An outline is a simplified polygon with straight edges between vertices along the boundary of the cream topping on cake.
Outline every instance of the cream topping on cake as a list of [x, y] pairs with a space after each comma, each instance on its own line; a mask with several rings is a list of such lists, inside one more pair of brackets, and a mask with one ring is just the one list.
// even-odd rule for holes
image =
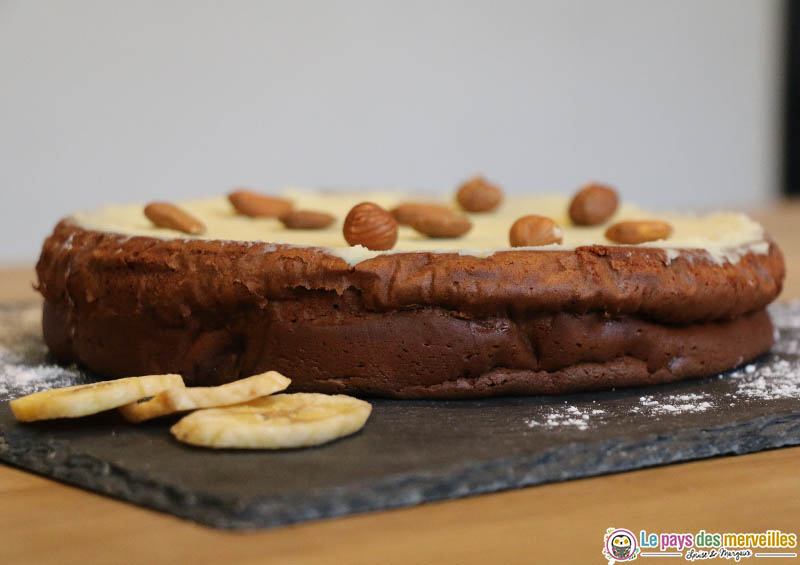
[[178, 202], [179, 206], [203, 222], [208, 229], [200, 236], [191, 236], [175, 230], [156, 227], [144, 216], [142, 204], [112, 205], [71, 215], [69, 219], [82, 228], [131, 236], [146, 236], [167, 239], [204, 239], [275, 243], [323, 248], [326, 252], [341, 257], [352, 265], [384, 253], [427, 252], [456, 253], [481, 257], [509, 249], [509, 230], [514, 221], [522, 215], [535, 214], [550, 217], [563, 229], [563, 243], [537, 247], [512, 248], [516, 250], [567, 250], [586, 245], [618, 245], [607, 240], [603, 234], [611, 223], [626, 220], [658, 219], [670, 222], [673, 232], [669, 239], [639, 244], [634, 247], [665, 248], [668, 261], [677, 257], [682, 249], [703, 249], [714, 262], [735, 262], [745, 253], [768, 253], [763, 227], [743, 213], [721, 212], [701, 215], [651, 212], [623, 203], [608, 223], [593, 227], [572, 226], [567, 213], [570, 200], [564, 196], [507, 196], [497, 210], [487, 213], [466, 214], [474, 225], [464, 237], [451, 239], [432, 239], [418, 233], [410, 227], [400, 226], [397, 244], [390, 251], [372, 251], [360, 246], [349, 247], [343, 238], [342, 227], [346, 214], [357, 203], [370, 201], [389, 209], [403, 202], [438, 202], [458, 207], [450, 201], [396, 191], [346, 193], [334, 192], [314, 192], [288, 188], [280, 193], [294, 202], [295, 208], [326, 212], [336, 216], [335, 224], [323, 230], [289, 230], [277, 218], [253, 218], [237, 214], [225, 196]]

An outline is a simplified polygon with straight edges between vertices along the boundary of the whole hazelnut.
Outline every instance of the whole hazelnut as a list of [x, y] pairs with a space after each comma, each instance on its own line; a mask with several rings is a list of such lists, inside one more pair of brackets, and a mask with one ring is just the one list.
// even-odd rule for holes
[[509, 235], [510, 244], [512, 247], [539, 246], [562, 242], [563, 233], [559, 226], [551, 219], [547, 217], [535, 215], [529, 215], [522, 217], [515, 221], [510, 230]]
[[361, 245], [371, 250], [389, 250], [395, 245], [398, 235], [398, 224], [392, 214], [376, 204], [369, 202], [363, 202], [353, 207], [345, 218], [343, 229], [343, 236], [350, 246]]
[[499, 187], [491, 183], [481, 176], [476, 176], [463, 183], [459, 188], [456, 197], [457, 201], [462, 208], [469, 212], [487, 212], [493, 210], [498, 207], [503, 198], [503, 193]]
[[569, 216], [573, 223], [580, 226], [592, 226], [604, 223], [614, 214], [618, 206], [618, 194], [613, 188], [599, 184], [589, 184], [581, 189], [574, 195], [569, 208]]

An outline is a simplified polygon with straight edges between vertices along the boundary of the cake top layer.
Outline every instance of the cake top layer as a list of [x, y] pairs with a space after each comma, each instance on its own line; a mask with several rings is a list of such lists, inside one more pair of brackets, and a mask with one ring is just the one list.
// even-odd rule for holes
[[[113, 205], [70, 215], [71, 221], [83, 228], [132, 236], [145, 236], [166, 239], [200, 239], [262, 242], [321, 248], [353, 265], [384, 253], [441, 252], [486, 257], [498, 251], [509, 250], [509, 229], [517, 218], [531, 214], [551, 217], [563, 230], [563, 243], [513, 249], [535, 251], [568, 250], [587, 245], [619, 245], [606, 240], [604, 232], [611, 223], [626, 220], [662, 220], [671, 224], [673, 231], [669, 239], [639, 244], [635, 246], [666, 249], [668, 259], [676, 258], [682, 249], [704, 249], [714, 262], [737, 261], [744, 253], [768, 253], [768, 246], [761, 225], [742, 213], [720, 212], [702, 215], [648, 212], [630, 204], [622, 204], [608, 223], [592, 227], [573, 226], [568, 217], [569, 198], [562, 196], [507, 196], [498, 209], [491, 212], [467, 214], [474, 227], [463, 237], [448, 239], [429, 238], [406, 226], [400, 226], [398, 241], [391, 251], [372, 251], [360, 246], [349, 247], [342, 234], [342, 225], [349, 210], [358, 203], [368, 201], [389, 209], [403, 202], [438, 201], [429, 197], [393, 191], [346, 193], [322, 193], [287, 188], [280, 195], [293, 201], [295, 208], [326, 212], [335, 216], [336, 220], [330, 227], [319, 230], [289, 230], [276, 218], [253, 218], [238, 214], [224, 196], [181, 202], [179, 206], [203, 222], [208, 229], [200, 236], [192, 236], [173, 230], [154, 226], [143, 213], [143, 204]], [[440, 198], [437, 203], [452, 205], [449, 201]]]

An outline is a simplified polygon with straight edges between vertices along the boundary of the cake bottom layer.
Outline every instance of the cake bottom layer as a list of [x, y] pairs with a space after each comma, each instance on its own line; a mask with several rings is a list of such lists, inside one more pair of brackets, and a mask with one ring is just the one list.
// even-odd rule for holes
[[364, 311], [357, 293], [298, 292], [294, 300], [268, 302], [261, 307], [227, 312], [191, 312], [176, 305], [175, 312], [104, 313], [102, 306], [83, 311], [65, 302], [45, 301], [43, 319], [44, 339], [56, 357], [65, 362], [78, 362], [106, 378], [169, 372], [181, 373], [188, 385], [217, 385], [266, 370], [276, 370], [293, 379], [290, 391], [308, 391], [402, 398], [472, 398], [502, 395], [554, 394], [661, 383], [716, 374], [736, 366], [768, 351], [773, 342], [773, 327], [764, 309], [729, 321], [679, 326], [664, 325], [629, 316], [613, 317], [601, 314], [523, 313], [477, 318], [442, 308], [424, 308], [385, 312]]

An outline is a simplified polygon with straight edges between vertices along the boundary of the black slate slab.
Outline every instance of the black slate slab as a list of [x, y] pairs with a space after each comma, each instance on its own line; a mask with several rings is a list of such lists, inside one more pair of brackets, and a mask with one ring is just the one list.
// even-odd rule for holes
[[[446, 499], [725, 454], [738, 454], [800, 443], [800, 303], [772, 307], [779, 336], [772, 354], [726, 375], [672, 385], [580, 395], [443, 402], [373, 400], [374, 412], [363, 432], [322, 447], [278, 452], [211, 451], [179, 444], [167, 432], [172, 419], [131, 426], [112, 411], [85, 419], [21, 425], [14, 421], [6, 402], [0, 402], [0, 460], [99, 493], [216, 527], [238, 529], [259, 528]], [[0, 401], [35, 391], [89, 381], [91, 377], [80, 370], [53, 365], [40, 338], [38, 305], [0, 307]]]

